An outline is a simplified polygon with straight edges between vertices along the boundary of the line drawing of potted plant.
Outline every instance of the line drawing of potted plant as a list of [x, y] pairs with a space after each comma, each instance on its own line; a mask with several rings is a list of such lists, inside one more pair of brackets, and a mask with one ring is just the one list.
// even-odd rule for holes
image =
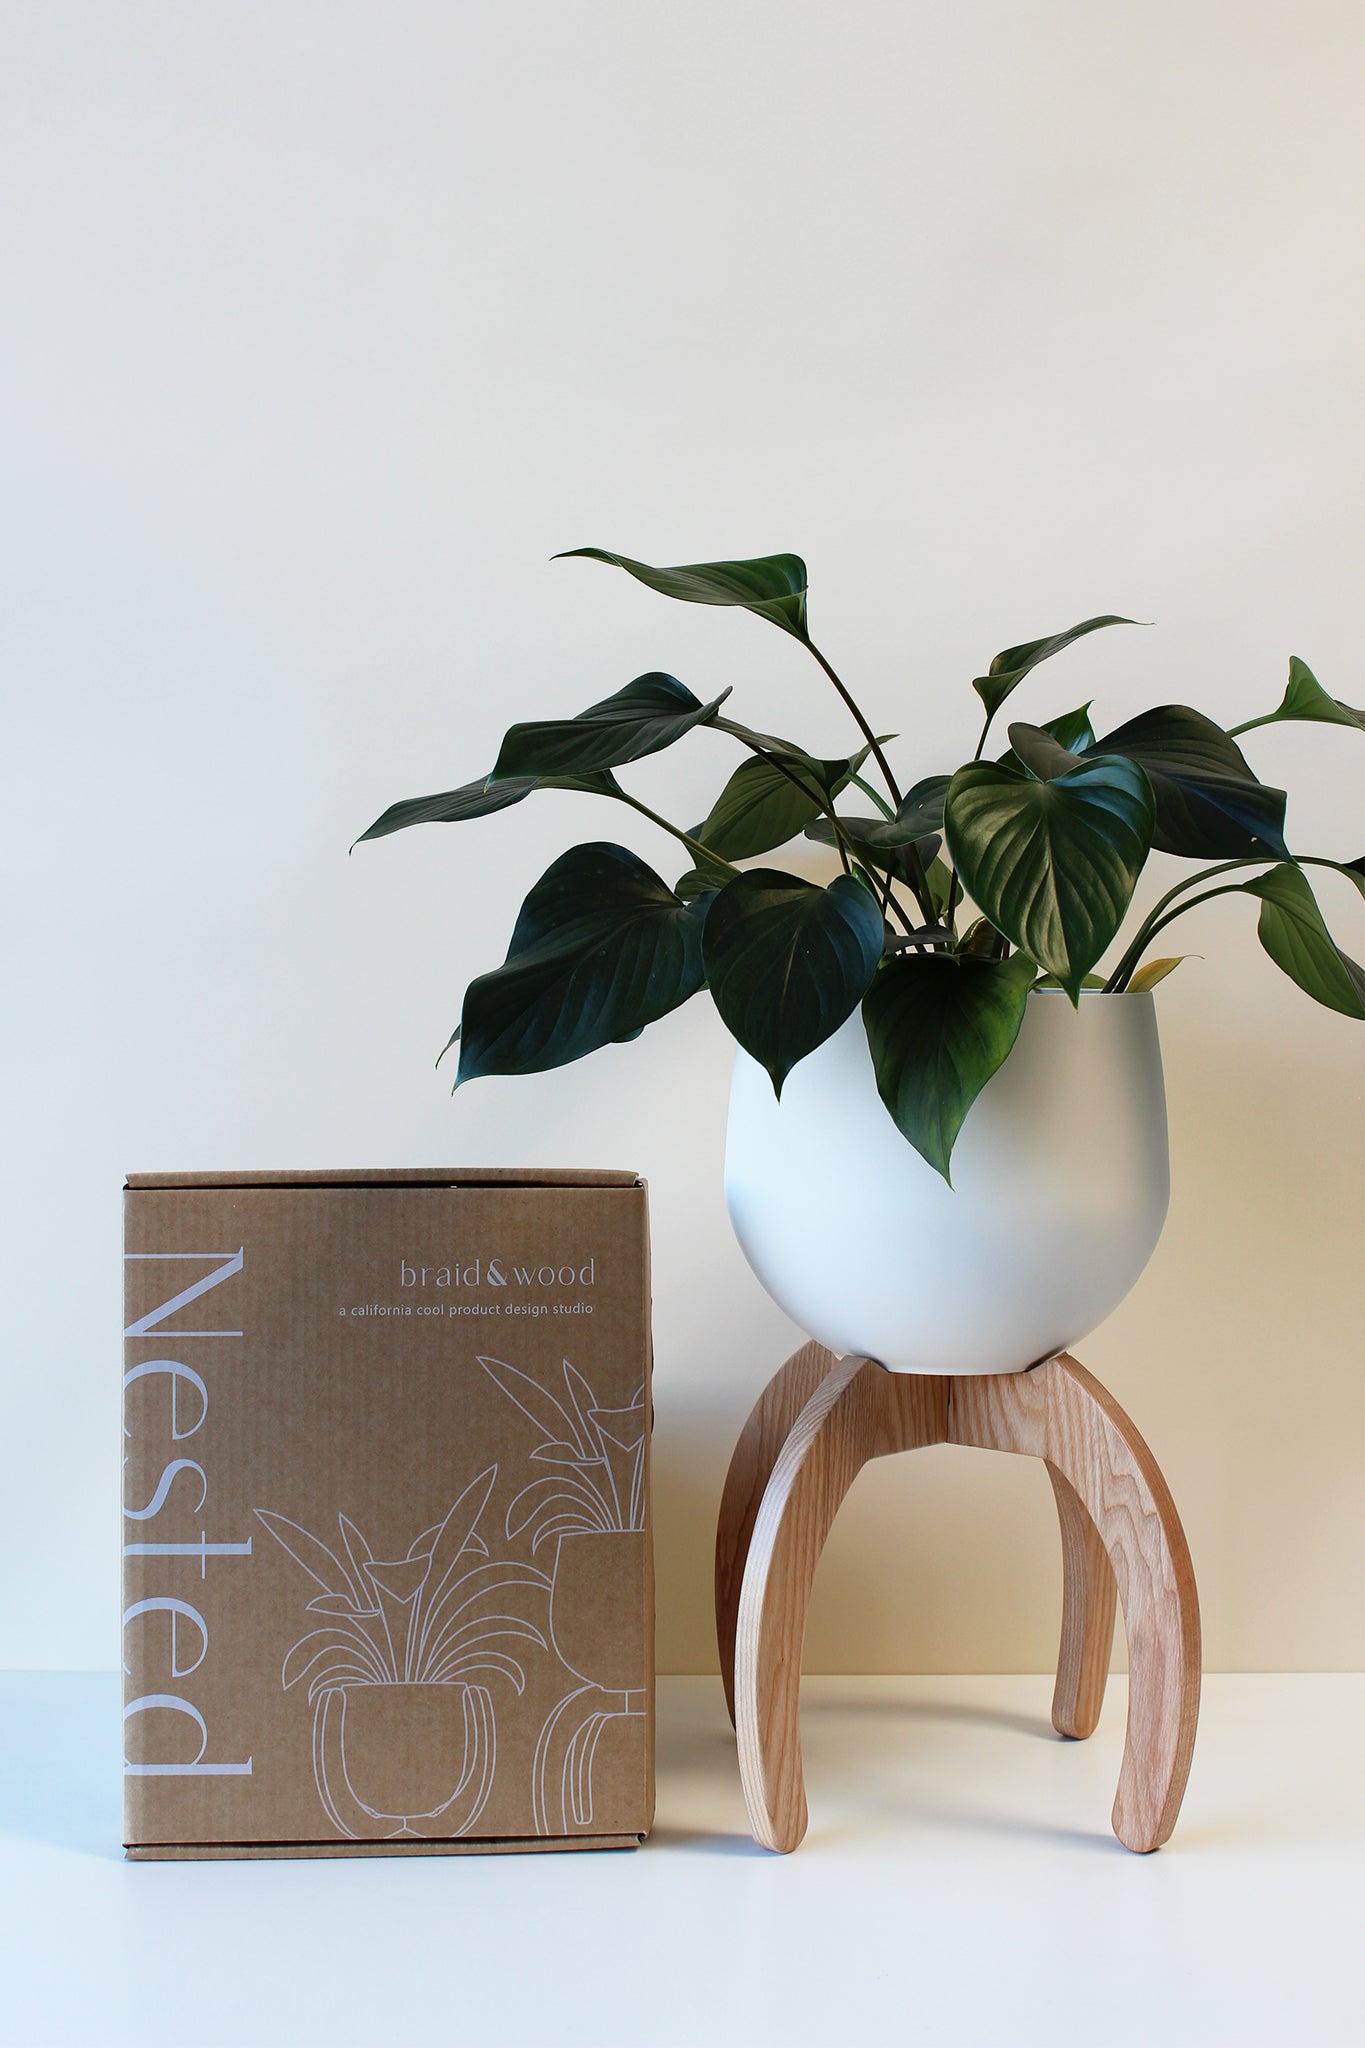
[[484, 1678], [505, 1677], [520, 1696], [526, 1683], [523, 1664], [501, 1645], [511, 1639], [548, 1650], [546, 1635], [530, 1619], [488, 1604], [514, 1586], [549, 1593], [550, 1577], [535, 1565], [493, 1559], [477, 1526], [498, 1475], [495, 1463], [470, 1482], [441, 1521], [420, 1532], [403, 1558], [377, 1559], [363, 1532], [343, 1513], [338, 1512], [339, 1546], [333, 1549], [287, 1516], [257, 1507], [256, 1518], [321, 1589], [306, 1610], [325, 1619], [289, 1647], [280, 1677], [286, 1692], [305, 1682], [313, 1711], [312, 1760], [319, 1799], [335, 1828], [348, 1839], [466, 1835], [474, 1828], [490, 1796], [496, 1767], [497, 1731], [494, 1697]]
[[551, 1542], [556, 1548], [550, 1602], [550, 1634], [553, 1648], [579, 1684], [559, 1700], [543, 1724], [533, 1767], [533, 1804], [537, 1833], [552, 1834], [593, 1825], [593, 1763], [603, 1730], [611, 1720], [644, 1716], [646, 1676], [643, 1637], [633, 1610], [645, 1572], [646, 1407], [643, 1382], [625, 1407], [604, 1406], [583, 1374], [563, 1359], [564, 1401], [511, 1364], [482, 1355], [479, 1362], [500, 1389], [539, 1430], [542, 1441], [530, 1453], [531, 1460], [557, 1469], [523, 1486], [509, 1504], [505, 1525], [509, 1541], [529, 1538], [533, 1557]]

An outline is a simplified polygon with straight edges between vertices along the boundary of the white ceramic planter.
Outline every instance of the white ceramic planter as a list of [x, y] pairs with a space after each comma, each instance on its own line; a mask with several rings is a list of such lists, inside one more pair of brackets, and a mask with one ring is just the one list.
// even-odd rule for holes
[[739, 1243], [763, 1286], [801, 1328], [837, 1354], [865, 1354], [898, 1371], [977, 1374], [1020, 1370], [1073, 1345], [1108, 1316], [1132, 1287], [1156, 1247], [1167, 1208], [1169, 1183], [1165, 1097], [1153, 998], [1149, 993], [1085, 994], [1077, 1011], [1061, 992], [1035, 992], [1012, 1054], [975, 1101], [953, 1151], [951, 1190], [902, 1137], [879, 1099], [860, 1012], [789, 1074], [779, 1103], [766, 1073], [742, 1051], [736, 1059], [727, 1135], [726, 1200]]

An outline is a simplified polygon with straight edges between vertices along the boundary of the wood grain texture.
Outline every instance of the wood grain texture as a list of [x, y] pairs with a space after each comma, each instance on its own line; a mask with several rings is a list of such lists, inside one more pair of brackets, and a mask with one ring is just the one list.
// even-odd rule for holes
[[1056, 1731], [1070, 1738], [1084, 1739], [1094, 1732], [1102, 1709], [1112, 1648], [1118, 1588], [1105, 1544], [1075, 1489], [1054, 1464], [1044, 1461], [1056, 1500], [1062, 1541], [1063, 1589], [1061, 1633], [1051, 1718]]
[[955, 1380], [950, 1408], [950, 1441], [1041, 1456], [1063, 1476], [1080, 1500], [1108, 1553], [1124, 1615], [1129, 1657], [1129, 1710], [1124, 1754], [1112, 1817], [1115, 1834], [1129, 1848], [1146, 1854], [1168, 1839], [1179, 1811], [1193, 1751], [1200, 1689], [1200, 1623], [1196, 1587], [1187, 1544], [1169, 1489], [1145, 1441], [1111, 1395], [1076, 1360], [1061, 1354], [1027, 1374]]
[[741, 1586], [755, 1520], [773, 1468], [790, 1431], [809, 1399], [837, 1362], [836, 1355], [812, 1341], [793, 1354], [772, 1377], [748, 1416], [734, 1449], [726, 1477], [718, 1516], [715, 1555], [715, 1603], [719, 1661], [731, 1725], [735, 1722], [734, 1689], [735, 1641]]
[[949, 1385], [947, 1379], [890, 1374], [873, 1362], [850, 1356], [834, 1365], [800, 1413], [774, 1466], [754, 1524], [741, 1591], [736, 1634], [735, 1691], [740, 1770], [752, 1832], [761, 1845], [786, 1853], [799, 1845], [807, 1826], [799, 1721], [801, 1656], [815, 1568], [838, 1509], [861, 1467], [873, 1457], [945, 1438]]
[[[795, 1418], [775, 1458], [771, 1448], [791, 1402], [828, 1355], [813, 1346], [791, 1359], [755, 1409], [733, 1489], [727, 1480], [726, 1591], [742, 1573], [734, 1638], [734, 1694], [741, 1773], [753, 1834], [765, 1846], [785, 1852], [798, 1846], [807, 1824], [799, 1728], [800, 1663], [809, 1602], [818, 1560], [839, 1506], [862, 1465], [873, 1457], [944, 1441], [1035, 1456], [1046, 1463], [1057, 1503], [1063, 1547], [1065, 1601], [1053, 1722], [1061, 1733], [1082, 1737], [1094, 1728], [1103, 1696], [1117, 1595], [1123, 1605], [1129, 1650], [1129, 1715], [1112, 1826], [1125, 1846], [1146, 1853], [1168, 1839], [1178, 1813], [1192, 1754], [1198, 1715], [1200, 1635], [1197, 1593], [1185, 1538], [1168, 1488], [1146, 1444], [1116, 1402], [1076, 1361], [1062, 1354], [1023, 1374], [955, 1378], [889, 1373], [871, 1361], [849, 1357], [828, 1368]], [[751, 1497], [769, 1460], [772, 1466], [755, 1513]], [[722, 1586], [718, 1541], [718, 1613]]]

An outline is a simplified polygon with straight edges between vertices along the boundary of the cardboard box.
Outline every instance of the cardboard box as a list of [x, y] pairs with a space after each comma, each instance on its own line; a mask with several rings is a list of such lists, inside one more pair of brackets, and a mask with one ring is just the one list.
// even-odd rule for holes
[[132, 1175], [125, 1196], [124, 1542], [125, 1842], [131, 1858], [427, 1853], [634, 1846], [650, 1828], [653, 1806], [653, 1627], [649, 1511], [650, 1338], [645, 1186], [627, 1172], [416, 1172]]

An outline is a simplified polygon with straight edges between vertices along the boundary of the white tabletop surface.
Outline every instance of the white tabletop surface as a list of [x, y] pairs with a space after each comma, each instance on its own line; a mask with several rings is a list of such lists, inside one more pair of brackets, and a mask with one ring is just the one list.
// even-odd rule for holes
[[1173, 1842], [1151, 1858], [1123, 1851], [1107, 1828], [1123, 1733], [1124, 1682], [1115, 1678], [1098, 1733], [1085, 1745], [1060, 1741], [1048, 1725], [1049, 1679], [1038, 1677], [808, 1678], [803, 1719], [812, 1828], [793, 1857], [774, 1858], [749, 1841], [718, 1680], [660, 1681], [658, 1824], [640, 1852], [442, 1859], [127, 1865], [119, 1848], [116, 1682], [110, 1675], [0, 1675], [0, 2039], [16, 2048], [84, 2048], [429, 2042], [500, 2048], [909, 2043], [935, 2048], [1021, 2048], [1047, 2040], [1167, 2048], [1360, 2048], [1365, 2032], [1359, 1964], [1365, 1915], [1365, 1679], [1347, 1676], [1210, 1676], [1188, 1796]]

